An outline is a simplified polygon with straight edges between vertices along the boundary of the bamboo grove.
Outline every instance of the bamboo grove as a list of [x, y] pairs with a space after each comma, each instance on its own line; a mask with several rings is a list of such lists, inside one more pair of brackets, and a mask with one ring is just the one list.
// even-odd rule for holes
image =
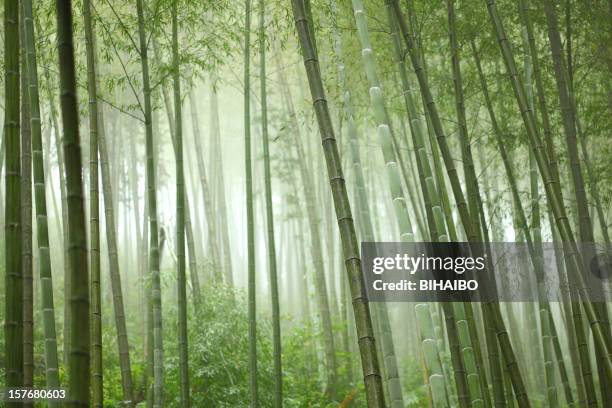
[[[594, 302], [583, 290], [567, 291], [558, 302], [547, 298], [544, 247], [548, 242], [564, 248], [554, 258], [559, 280], [569, 287], [585, 288], [590, 244], [610, 273], [612, 188], [612, 3], [599, 0], [433, 0], [249, 0], [235, 1], [155, 0], [3, 0], [0, 166], [1, 259], [2, 388], [65, 390], [64, 400], [3, 401], [7, 407], [247, 407], [612, 407], [612, 337], [609, 292]], [[360, 242], [465, 242], [473, 253], [486, 252], [497, 242], [525, 243], [528, 255], [513, 262], [533, 271], [535, 300], [519, 302], [373, 302], [366, 295]], [[505, 267], [488, 261], [488, 271]]]

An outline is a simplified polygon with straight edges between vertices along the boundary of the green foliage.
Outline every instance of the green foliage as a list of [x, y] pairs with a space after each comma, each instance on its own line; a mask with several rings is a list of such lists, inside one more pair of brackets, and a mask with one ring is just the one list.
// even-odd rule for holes
[[423, 370], [420, 363], [416, 359], [416, 357], [410, 357], [410, 356], [403, 360], [401, 365], [402, 369], [402, 382], [404, 390], [404, 397], [407, 407], [420, 407], [428, 405], [428, 387], [423, 382]]
[[[119, 407], [122, 397], [121, 378], [118, 354], [117, 339], [116, 333], [114, 328], [106, 327], [103, 326], [102, 335], [102, 342], [105, 347], [102, 352], [104, 372], [103, 370], [104, 382], [104, 406], [111, 407]], [[133, 364], [132, 368], [135, 372], [137, 364]], [[111, 311], [107, 309], [107, 313]]]
[[[235, 300], [231, 295], [231, 290], [221, 286], [206, 286], [202, 292], [202, 303], [197, 311], [190, 307], [189, 343], [190, 373], [193, 406], [234, 407], [249, 405], [248, 376], [248, 326], [246, 302], [240, 294], [235, 294]], [[320, 340], [319, 334], [307, 326], [283, 331], [283, 367], [286, 407], [324, 407], [337, 405], [325, 398], [322, 385], [317, 374], [316, 345]], [[168, 317], [164, 322], [165, 333], [169, 333], [165, 338], [164, 350], [165, 358], [165, 403], [169, 406], [179, 406], [179, 381], [176, 327], [176, 306], [166, 301], [164, 315]], [[258, 386], [261, 406], [271, 406], [273, 395], [271, 328], [270, 321], [259, 315], [258, 320]], [[351, 388], [347, 386], [341, 389], [339, 395], [349, 394]], [[305, 371], [314, 375], [304, 376]], [[120, 389], [116, 389], [116, 395], [120, 395]]]
[[[284, 365], [283, 370], [285, 374], [284, 381], [285, 393], [285, 407], [299, 407], [303, 406], [318, 407], [336, 406], [325, 397], [321, 384], [317, 357], [317, 343], [322, 342], [322, 333], [310, 325], [302, 325], [291, 330], [283, 339], [283, 357]], [[351, 391], [350, 385], [343, 383], [338, 386], [337, 393], [340, 399]], [[345, 371], [340, 366], [339, 378], [346, 378]], [[337, 353], [339, 360], [344, 358]], [[341, 332], [339, 327], [337, 332]]]

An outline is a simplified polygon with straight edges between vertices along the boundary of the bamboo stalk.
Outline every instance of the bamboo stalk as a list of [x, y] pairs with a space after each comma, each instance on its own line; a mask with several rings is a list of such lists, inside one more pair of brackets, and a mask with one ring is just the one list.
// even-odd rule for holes
[[309, 27], [303, 0], [292, 0], [292, 5], [294, 20], [303, 56], [315, 112], [319, 126], [336, 213], [342, 241], [348, 280], [349, 280], [363, 371], [367, 403], [370, 408], [385, 407], [382, 383], [373, 334], [370, 311], [364, 291], [364, 284], [360, 269], [359, 251], [341, 164], [333, 128], [326, 100], [316, 51]]

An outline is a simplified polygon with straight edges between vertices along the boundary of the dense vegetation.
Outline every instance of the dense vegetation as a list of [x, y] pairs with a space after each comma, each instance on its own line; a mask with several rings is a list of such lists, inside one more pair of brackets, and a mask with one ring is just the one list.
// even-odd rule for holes
[[[579, 243], [590, 243], [609, 258], [612, 197], [612, 3], [608, 1], [446, 0], [293, 0], [289, 1], [105, 0], [3, 0], [2, 131], [0, 146], [1, 200], [0, 296], [4, 300], [1, 367], [3, 387], [66, 389], [68, 406], [287, 407], [503, 407], [612, 406], [612, 341], [609, 302], [594, 302], [582, 291], [568, 291], [561, 302], [547, 301], [542, 245], [550, 241], [566, 248], [555, 260], [566, 287], [582, 289], [587, 256]], [[473, 253], [493, 242], [525, 242], [537, 284], [537, 302], [393, 303], [367, 301], [361, 267], [359, 241], [468, 242]], [[57, 407], [65, 403], [36, 401], [35, 405]], [[33, 406], [27, 403], [6, 402], [9, 407]]]

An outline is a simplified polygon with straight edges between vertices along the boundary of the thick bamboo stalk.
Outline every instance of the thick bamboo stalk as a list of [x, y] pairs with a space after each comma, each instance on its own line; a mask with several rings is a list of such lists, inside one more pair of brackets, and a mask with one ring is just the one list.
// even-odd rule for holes
[[69, 214], [67, 235], [69, 244], [68, 250], [70, 267], [70, 309], [71, 313], [70, 332], [70, 353], [68, 397], [70, 406], [87, 407], [90, 401], [90, 323], [89, 300], [89, 278], [87, 256], [87, 245], [81, 155], [79, 131], [79, 120], [77, 104], [75, 64], [72, 31], [72, 13], [70, 0], [56, 0], [60, 88], [60, 100], [63, 128], [63, 149], [65, 161], [65, 170], [67, 209]]
[[[20, 45], [19, 26], [20, 3], [9, 0], [4, 1], [4, 53], [5, 101], [4, 138], [6, 147], [5, 154], [5, 190], [6, 194], [5, 221], [5, 321], [4, 325], [5, 333], [5, 387], [18, 387], [23, 385], [23, 286], [21, 246], [21, 225], [20, 208], [21, 204], [20, 115], [20, 86], [19, 49]], [[12, 403], [8, 402], [6, 407], [20, 407], [21, 403]]]
[[370, 311], [364, 291], [364, 284], [360, 269], [359, 249], [357, 244], [356, 235], [339, 155], [331, 119], [327, 105], [316, 51], [305, 12], [303, 0], [293, 0], [292, 5], [294, 20], [299, 41], [302, 52], [315, 112], [319, 126], [336, 213], [342, 241], [348, 280], [349, 280], [363, 371], [367, 404], [371, 408], [385, 407], [383, 389], [373, 334]]
[[[34, 380], [34, 329], [33, 284], [32, 213], [32, 152], [29, 98], [27, 64], [26, 58], [23, 4], [21, 2], [20, 17], [20, 49], [21, 53], [20, 64], [21, 71], [20, 82], [21, 125], [20, 129], [21, 143], [21, 177], [20, 181], [21, 185], [20, 193], [21, 243], [23, 293], [23, 376], [23, 386], [32, 388]], [[23, 407], [33, 407], [32, 402], [25, 402]]]

